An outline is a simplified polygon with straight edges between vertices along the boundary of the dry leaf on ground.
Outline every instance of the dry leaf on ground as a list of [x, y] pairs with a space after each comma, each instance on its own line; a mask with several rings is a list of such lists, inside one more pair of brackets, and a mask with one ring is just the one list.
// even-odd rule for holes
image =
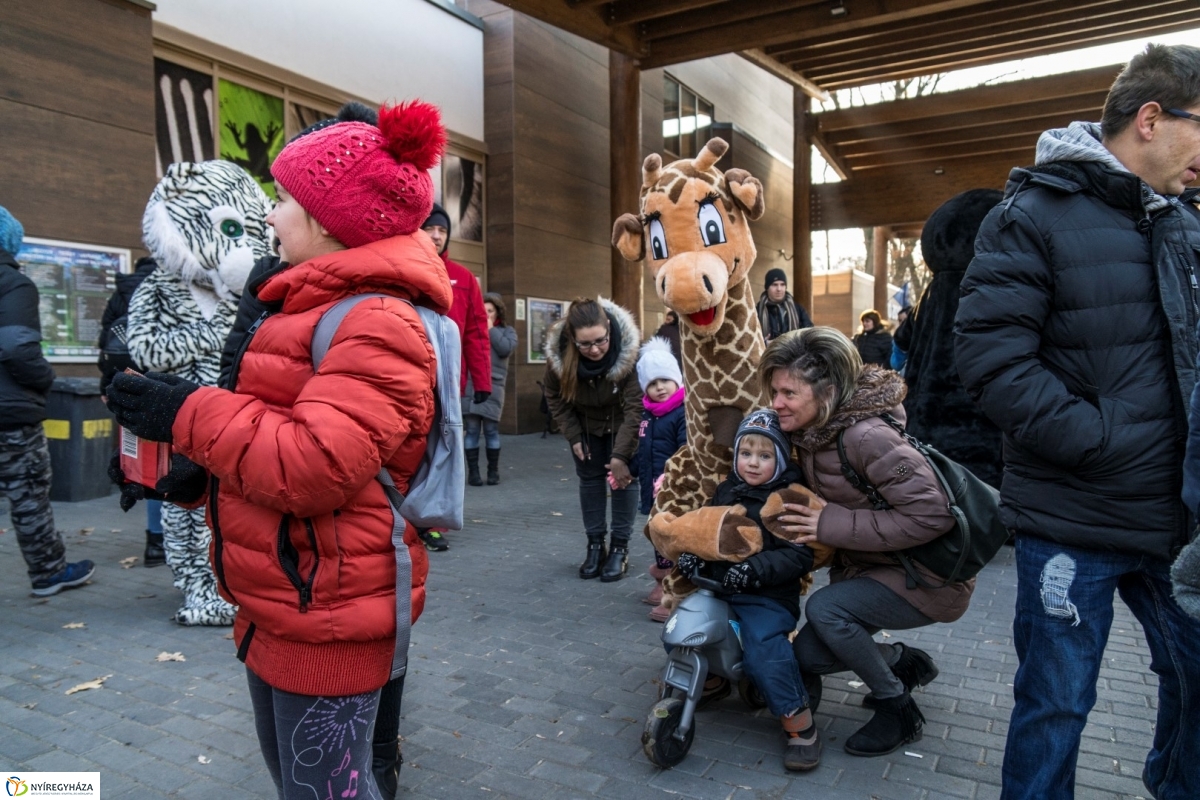
[[163, 651], [158, 654], [155, 659], [156, 662], [183, 662], [187, 660], [181, 652], [170, 653]]
[[62, 626], [63, 629], [79, 629], [86, 628], [86, 623], [82, 622], [72, 622]]
[[563, 516], [563, 512], [549, 512], [554, 516], [559, 516], [559, 517]]
[[128, 569], [132, 567], [140, 558], [136, 556], [131, 556], [120, 560], [119, 562], [124, 569]]
[[197, 759], [200, 764], [207, 764], [211, 763], [211, 759], [203, 755], [198, 755]]
[[105, 681], [114, 675], [109, 674], [90, 681], [78, 684], [72, 687], [65, 692], [66, 696], [76, 693], [89, 690], [102, 688]]
[[80, 529], [79, 533], [85, 536], [90, 535], [96, 529], [93, 527], [86, 527]]

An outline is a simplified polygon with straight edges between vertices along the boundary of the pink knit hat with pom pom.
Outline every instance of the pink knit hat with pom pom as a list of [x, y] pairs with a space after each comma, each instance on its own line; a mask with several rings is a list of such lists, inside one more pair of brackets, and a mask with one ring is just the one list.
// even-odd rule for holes
[[358, 247], [384, 238], [414, 233], [429, 215], [433, 204], [433, 183], [427, 171], [439, 163], [447, 138], [437, 107], [427, 103], [415, 101], [380, 109], [378, 127], [362, 122], [337, 123], [291, 141], [278, 155], [271, 168], [272, 175], [334, 238], [347, 247]]

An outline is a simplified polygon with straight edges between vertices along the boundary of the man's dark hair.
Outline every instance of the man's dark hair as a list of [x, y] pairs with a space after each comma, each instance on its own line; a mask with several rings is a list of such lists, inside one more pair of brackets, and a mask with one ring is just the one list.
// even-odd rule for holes
[[1200, 102], [1200, 48], [1184, 45], [1167, 45], [1151, 44], [1130, 61], [1116, 79], [1106, 99], [1101, 125], [1103, 137], [1109, 138], [1120, 134], [1136, 116], [1142, 106], [1150, 102], [1157, 102], [1165, 109], [1185, 109]]

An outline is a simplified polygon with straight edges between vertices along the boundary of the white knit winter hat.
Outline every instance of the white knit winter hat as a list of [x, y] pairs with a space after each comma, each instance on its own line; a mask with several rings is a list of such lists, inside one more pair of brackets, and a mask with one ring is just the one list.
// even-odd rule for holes
[[675, 358], [668, 340], [661, 337], [654, 337], [642, 345], [637, 366], [637, 373], [640, 386], [644, 393], [647, 389], [648, 385], [655, 380], [662, 379], [672, 380], [679, 386], [683, 387], [683, 379], [679, 364]]

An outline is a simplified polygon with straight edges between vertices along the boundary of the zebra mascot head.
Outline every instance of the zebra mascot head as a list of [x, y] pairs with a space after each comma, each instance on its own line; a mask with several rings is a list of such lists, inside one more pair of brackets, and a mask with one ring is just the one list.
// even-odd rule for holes
[[194, 163], [182, 162], [171, 164], [151, 195], [143, 219], [143, 241], [163, 271], [177, 273], [184, 284], [210, 290], [221, 299], [235, 299], [240, 296], [247, 277], [256, 259], [269, 254], [270, 230], [266, 222], [272, 203], [249, 173], [231, 162], [214, 160]]

